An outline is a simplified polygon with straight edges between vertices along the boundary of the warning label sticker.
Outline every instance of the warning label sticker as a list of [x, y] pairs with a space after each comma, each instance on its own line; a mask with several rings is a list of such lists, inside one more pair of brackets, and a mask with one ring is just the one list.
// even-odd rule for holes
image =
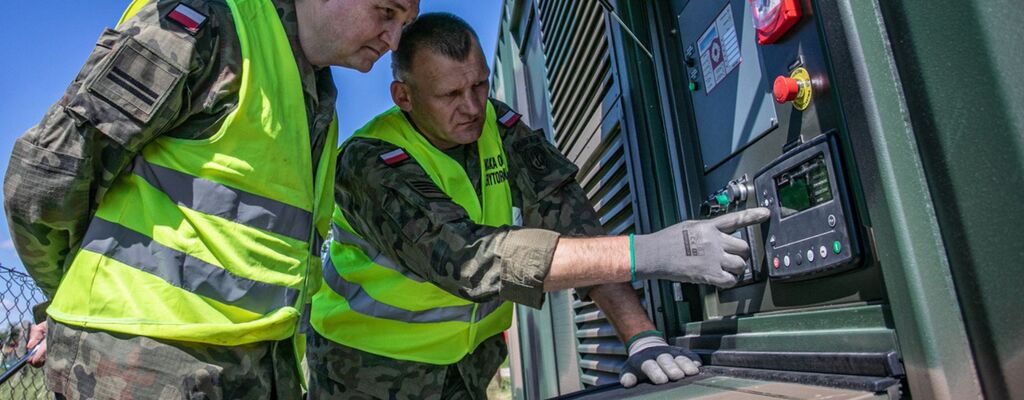
[[741, 62], [741, 56], [731, 7], [727, 5], [714, 21], [705, 31], [698, 40], [698, 46], [700, 53], [701, 66], [704, 79], [705, 93], [709, 93], [731, 73]]

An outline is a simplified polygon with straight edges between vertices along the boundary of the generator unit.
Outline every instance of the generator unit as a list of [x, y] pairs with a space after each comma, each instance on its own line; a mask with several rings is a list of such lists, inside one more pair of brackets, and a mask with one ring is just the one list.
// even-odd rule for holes
[[549, 294], [543, 310], [518, 307], [510, 338], [514, 397], [519, 398], [889, 398], [1024, 398], [1024, 314], [1021, 309], [1024, 209], [1024, 62], [1024, 12], [1011, 0], [914, 1], [844, 0], [676, 0], [656, 1], [566, 0], [505, 0], [493, 69], [492, 95], [516, 108], [534, 129], [543, 129], [557, 148], [580, 167], [578, 178], [609, 234], [647, 233], [686, 219], [702, 219], [757, 206], [771, 209], [771, 221], [735, 233], [750, 244], [753, 255], [739, 285], [724, 289], [662, 280], [633, 283], [650, 316], [671, 343], [692, 349], [703, 358], [702, 373], [674, 383], [625, 389], [616, 384], [627, 353], [600, 309], [569, 291]]

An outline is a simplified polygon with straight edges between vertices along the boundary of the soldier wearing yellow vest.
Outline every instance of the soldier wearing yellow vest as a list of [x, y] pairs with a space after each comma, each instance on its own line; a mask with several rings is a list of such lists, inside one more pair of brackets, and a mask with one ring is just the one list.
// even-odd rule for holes
[[545, 292], [598, 285], [582, 294], [594, 300], [609, 317], [630, 353], [620, 381], [629, 387], [641, 380], [663, 383], [697, 373], [700, 359], [687, 350], [668, 345], [650, 322], [628, 282], [632, 279], [668, 279], [728, 286], [734, 284], [750, 253], [746, 243], [727, 234], [740, 227], [763, 221], [769, 214], [761, 208], [709, 221], [686, 222], [649, 235], [605, 237], [599, 221], [574, 176], [578, 169], [549, 144], [542, 132], [529, 129], [507, 105], [487, 99], [489, 72], [474, 32], [463, 20], [449, 14], [425, 14], [405, 29], [392, 65], [395, 77], [390, 90], [396, 106], [378, 116], [356, 132], [339, 153], [333, 240], [323, 270], [324, 283], [313, 299], [310, 321], [313, 328], [307, 350], [310, 373], [310, 398], [409, 398], [422, 399], [485, 398], [485, 388], [507, 353], [501, 332], [510, 326], [512, 302], [540, 308]]
[[5, 204], [14, 243], [28, 271], [52, 301], [45, 309], [50, 318], [33, 329], [30, 346], [41, 343], [33, 364], [46, 363], [47, 385], [63, 398], [300, 398], [297, 352], [292, 344], [301, 311], [320, 282], [320, 243], [329, 231], [337, 128], [333, 121], [336, 95], [329, 64], [367, 72], [380, 55], [397, 46], [401, 28], [418, 14], [418, 0], [292, 0], [136, 1], [129, 8], [116, 28], [103, 32], [80, 74], [42, 121], [17, 140], [5, 181]]

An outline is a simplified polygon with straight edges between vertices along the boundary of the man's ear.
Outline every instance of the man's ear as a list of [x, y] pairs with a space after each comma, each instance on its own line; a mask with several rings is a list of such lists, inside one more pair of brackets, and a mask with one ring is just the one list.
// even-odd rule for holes
[[396, 105], [402, 110], [406, 112], [410, 112], [412, 108], [410, 96], [410, 89], [409, 84], [396, 80], [391, 83], [390, 88], [391, 96], [394, 103]]

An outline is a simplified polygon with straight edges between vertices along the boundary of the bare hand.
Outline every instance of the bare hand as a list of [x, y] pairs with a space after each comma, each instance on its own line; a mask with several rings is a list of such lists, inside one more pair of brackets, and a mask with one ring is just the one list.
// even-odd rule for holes
[[[36, 348], [34, 354], [28, 359], [28, 363], [34, 367], [38, 368], [44, 366], [46, 359], [47, 342], [46, 344], [47, 321], [42, 322], [42, 323], [34, 325], [30, 330], [29, 339], [26, 347], [28, 351], [32, 351], [33, 348]], [[35, 347], [38, 343], [38, 348]]]

